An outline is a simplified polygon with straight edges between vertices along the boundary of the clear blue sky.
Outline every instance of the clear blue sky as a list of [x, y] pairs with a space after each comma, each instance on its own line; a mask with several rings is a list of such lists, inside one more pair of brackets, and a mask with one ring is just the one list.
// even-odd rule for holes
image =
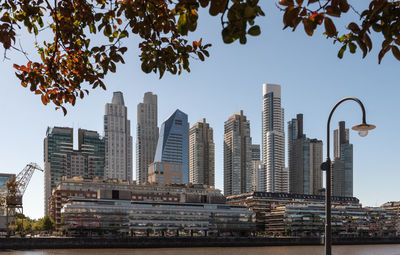
[[[131, 133], [135, 141], [136, 131], [136, 106], [141, 101], [145, 92], [152, 91], [158, 95], [159, 125], [177, 108], [187, 113], [191, 124], [205, 117], [214, 129], [216, 182], [216, 187], [223, 190], [223, 122], [235, 112], [242, 109], [250, 121], [253, 143], [261, 143], [262, 83], [282, 84], [282, 105], [285, 110], [285, 124], [298, 113], [304, 113], [304, 131], [308, 137], [325, 140], [326, 121], [330, 110], [337, 101], [344, 97], [353, 96], [360, 98], [365, 104], [367, 112], [367, 121], [378, 127], [365, 138], [360, 138], [355, 132], [351, 132], [350, 139], [354, 146], [354, 194], [365, 205], [377, 206], [387, 201], [400, 200], [400, 166], [395, 160], [399, 156], [400, 124], [399, 114], [400, 106], [400, 85], [398, 72], [400, 65], [389, 52], [381, 64], [377, 63], [377, 51], [381, 38], [373, 38], [375, 45], [373, 52], [363, 60], [360, 53], [353, 55], [346, 52], [343, 61], [336, 57], [339, 46], [324, 38], [320, 29], [313, 38], [306, 36], [301, 25], [296, 32], [282, 29], [282, 14], [274, 5], [274, 1], [261, 1], [267, 16], [258, 20], [262, 30], [261, 36], [249, 38], [246, 46], [237, 44], [225, 45], [221, 39], [219, 18], [211, 18], [207, 15], [202, 15], [198, 29], [192, 39], [203, 37], [203, 41], [211, 42], [213, 46], [210, 50], [211, 56], [206, 62], [192, 61], [191, 66], [192, 73], [179, 76], [166, 75], [161, 81], [156, 74], [145, 74], [141, 72], [136, 39], [132, 39], [125, 44], [129, 47], [125, 65], [119, 65], [117, 73], [107, 76], [107, 92], [100, 89], [90, 90], [90, 96], [77, 102], [74, 108], [69, 107], [66, 118], [61, 111], [55, 111], [53, 105], [43, 106], [39, 97], [20, 86], [12, 67], [13, 62], [24, 64], [24, 58], [14, 53], [8, 55], [13, 59], [0, 62], [1, 87], [0, 102], [0, 173], [19, 173], [28, 162], [36, 162], [43, 167], [43, 142], [47, 126], [64, 126], [96, 130], [103, 134], [104, 104], [111, 101], [113, 91], [123, 91], [132, 127]], [[43, 174], [36, 171], [24, 196], [24, 213], [35, 218], [43, 216]], [[348, 127], [360, 123], [361, 117], [360, 108], [354, 103], [349, 102], [341, 106], [333, 117], [332, 124], [335, 128], [338, 121], [345, 120]], [[31, 43], [31, 39], [24, 38], [22, 42], [27, 48]], [[345, 24], [339, 24], [338, 28], [343, 28]]]

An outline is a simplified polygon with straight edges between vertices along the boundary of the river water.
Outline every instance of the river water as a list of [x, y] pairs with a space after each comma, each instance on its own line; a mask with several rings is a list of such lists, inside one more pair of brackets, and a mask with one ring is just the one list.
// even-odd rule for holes
[[[184, 248], [140, 249], [79, 249], [41, 250], [19, 251], [6, 251], [0, 252], [1, 255], [71, 255], [69, 254], [78, 255], [80, 254], [85, 255], [320, 255], [324, 254], [324, 246], [272, 246], [270, 247], [245, 247], [211, 248], [207, 247], [203, 248]], [[339, 246], [334, 246], [332, 252], [335, 255], [400, 255], [400, 245], [343, 245]]]

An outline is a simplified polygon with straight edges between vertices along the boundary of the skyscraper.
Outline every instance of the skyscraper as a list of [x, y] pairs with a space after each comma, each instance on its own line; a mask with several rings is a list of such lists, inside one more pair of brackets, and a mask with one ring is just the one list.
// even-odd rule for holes
[[284, 117], [284, 110], [281, 106], [281, 89], [280, 85], [267, 84], [263, 84], [263, 101], [262, 124], [262, 158], [263, 162], [266, 166], [266, 192], [288, 192], [288, 173], [285, 168], [285, 148]]
[[[252, 191], [265, 191], [265, 185], [261, 185], [259, 184], [261, 183], [265, 183], [265, 177], [265, 173], [259, 173], [264, 169], [260, 168], [261, 164], [261, 159], [260, 161], [261, 156], [260, 149], [260, 145], [258, 144], [252, 144], [251, 146], [252, 160]], [[261, 186], [264, 187], [263, 190], [259, 190]], [[263, 176], [264, 180], [259, 180]]]
[[46, 134], [44, 141], [44, 197], [45, 215], [49, 215], [48, 199], [51, 195], [52, 191], [62, 179], [65, 176], [69, 178], [76, 176], [80, 176], [90, 178], [104, 176], [105, 148], [104, 139], [95, 131], [80, 129], [78, 131], [78, 150], [73, 150], [73, 129], [64, 127], [56, 127], [52, 128], [48, 128]]
[[334, 131], [334, 160], [332, 168], [332, 195], [336, 196], [353, 197], [353, 145], [349, 143], [349, 129], [345, 129], [345, 122], [340, 120], [338, 129]]
[[250, 123], [243, 114], [242, 110], [231, 116], [224, 124], [224, 196], [249, 192], [252, 190], [252, 153], [251, 148], [252, 140], [250, 134]]
[[132, 179], [132, 137], [130, 134], [130, 122], [127, 118], [127, 108], [124, 104], [124, 100], [122, 92], [114, 92], [113, 95], [112, 102], [105, 105], [104, 126], [105, 148], [105, 174], [106, 178], [112, 178], [131, 181]]
[[95, 176], [104, 177], [105, 171], [105, 140], [95, 131], [88, 130], [82, 129], [78, 129], [78, 147], [79, 151], [87, 156], [87, 161], [88, 169], [87, 173], [88, 177], [91, 176]]
[[184, 113], [178, 109], [163, 123], [160, 130], [160, 134], [158, 140], [154, 162], [178, 163], [182, 164], [182, 184], [188, 184], [188, 144], [189, 146], [188, 137], [188, 133], [189, 127], [187, 114]]
[[70, 165], [68, 157], [73, 151], [73, 128], [57, 127], [52, 128], [47, 128], [46, 134], [46, 138], [44, 140], [44, 211], [45, 215], [49, 215], [49, 205], [48, 200], [51, 195], [52, 189], [54, 189], [58, 183], [62, 180], [62, 177], [69, 175], [70, 169]]
[[203, 184], [211, 186], [215, 185], [214, 175], [215, 167], [214, 153], [215, 147], [213, 139], [213, 130], [206, 121], [204, 117], [203, 119], [194, 124], [192, 128], [190, 128], [189, 133], [189, 182], [195, 184]]
[[319, 194], [322, 187], [322, 173], [320, 169], [320, 166], [322, 162], [322, 141], [315, 139], [309, 139], [303, 132], [303, 114], [297, 114], [297, 118], [288, 122], [288, 146], [289, 168], [289, 192], [299, 194]]
[[159, 135], [157, 107], [157, 95], [148, 92], [144, 94], [143, 103], [139, 103], [137, 107], [137, 128], [136, 151], [136, 177], [138, 184], [142, 183], [147, 182], [148, 178], [148, 165], [153, 162], [157, 146], [158, 136]]

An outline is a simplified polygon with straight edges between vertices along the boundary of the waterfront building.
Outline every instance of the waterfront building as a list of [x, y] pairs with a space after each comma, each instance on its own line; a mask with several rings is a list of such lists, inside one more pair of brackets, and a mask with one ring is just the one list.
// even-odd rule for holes
[[[323, 205], [325, 197], [321, 195], [294, 194], [290, 193], [282, 193], [260, 192], [252, 192], [229, 196], [227, 198], [227, 203], [230, 204], [243, 205], [250, 209], [254, 211], [256, 219], [257, 230], [263, 232], [267, 231], [269, 224], [266, 217], [273, 209], [278, 207], [283, 206], [289, 203], [297, 203], [312, 202], [319, 203]], [[332, 197], [332, 204], [345, 205], [359, 205], [359, 199], [352, 197]]]
[[338, 129], [334, 130], [334, 160], [332, 166], [332, 194], [335, 196], [340, 196], [353, 197], [353, 145], [349, 143], [349, 129], [345, 129], [345, 122], [340, 120]]
[[148, 177], [148, 167], [150, 163], [154, 162], [154, 160], [157, 144], [159, 133], [158, 120], [157, 96], [151, 92], [146, 92], [143, 99], [143, 103], [139, 103], [137, 106], [137, 116], [136, 149], [136, 179], [139, 184], [147, 181]]
[[132, 141], [130, 121], [127, 118], [127, 107], [125, 106], [122, 92], [114, 92], [113, 95], [112, 102], [105, 105], [104, 126], [105, 148], [105, 178], [113, 178], [131, 181], [132, 179]]
[[303, 131], [303, 114], [297, 114], [297, 117], [288, 122], [288, 150], [289, 172], [289, 192], [297, 194], [321, 194], [322, 184], [322, 172], [320, 168], [323, 159], [322, 150], [322, 141], [315, 139], [307, 138]]
[[178, 163], [182, 165], [182, 184], [188, 184], [188, 147], [189, 143], [188, 138], [188, 133], [189, 127], [187, 114], [186, 114], [178, 109], [163, 123], [160, 130], [160, 134], [158, 140], [154, 162]]
[[382, 205], [381, 204], [381, 208], [383, 208], [389, 211], [392, 211], [396, 216], [396, 222], [395, 227], [396, 225], [397, 236], [400, 236], [400, 201], [390, 201], [392, 202], [387, 202]]
[[134, 182], [114, 179], [90, 178], [77, 177], [69, 178], [64, 177], [54, 190], [49, 200], [50, 206], [50, 212], [49, 216], [54, 220], [57, 230], [61, 225], [61, 209], [72, 198], [100, 199], [100, 193], [103, 196], [113, 196], [120, 198], [128, 199], [132, 201], [163, 202], [173, 203], [189, 201], [198, 201], [196, 202], [207, 201], [216, 204], [222, 204], [226, 201], [220, 190], [211, 188], [205, 185], [177, 185], [153, 184], [143, 183], [139, 185]]
[[149, 165], [148, 170], [148, 182], [151, 184], [183, 184], [182, 175], [183, 171], [182, 168], [182, 164], [178, 163], [158, 162], [154, 162]]
[[99, 231], [123, 234], [136, 233], [151, 233], [164, 236], [166, 233], [173, 232], [177, 235], [192, 235], [201, 231], [203, 236], [214, 235], [218, 235], [225, 232], [231, 233], [249, 234], [255, 230], [252, 212], [241, 206], [234, 206], [223, 204], [214, 204], [202, 202], [198, 203], [194, 202], [175, 203], [157, 202], [140, 202], [125, 200], [119, 200], [107, 198], [101, 199], [85, 199], [73, 198], [63, 207], [63, 214], [65, 222], [65, 226], [68, 232], [84, 232]]
[[[392, 213], [381, 208], [362, 208], [361, 204], [333, 204], [332, 209], [332, 235], [339, 237], [391, 237], [395, 236], [394, 217]], [[302, 202], [295, 202], [276, 207], [266, 214], [266, 234], [274, 236], [301, 236], [299, 237], [321, 236], [324, 232], [324, 227], [325, 205], [323, 201], [304, 201]]]
[[206, 121], [204, 117], [203, 119], [194, 124], [192, 128], [190, 128], [189, 133], [189, 182], [195, 184], [203, 184], [211, 186], [215, 186], [215, 147], [213, 139], [213, 130]]
[[252, 143], [250, 133], [250, 123], [243, 114], [242, 109], [240, 111], [231, 116], [224, 124], [224, 192], [225, 196], [249, 192], [252, 190], [252, 156], [251, 145]]
[[284, 116], [284, 110], [281, 106], [281, 89], [280, 85], [268, 84], [263, 84], [263, 99], [262, 122], [262, 160], [266, 167], [266, 192], [289, 192], [289, 180], [288, 171], [285, 170], [285, 147]]

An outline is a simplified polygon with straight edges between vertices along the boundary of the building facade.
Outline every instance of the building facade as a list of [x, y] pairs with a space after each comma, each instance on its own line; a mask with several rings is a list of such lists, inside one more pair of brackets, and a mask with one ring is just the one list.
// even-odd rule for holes
[[[325, 204], [325, 197], [322, 195], [310, 195], [304, 194], [257, 192], [251, 192], [226, 197], [228, 204], [232, 204], [245, 206], [255, 212], [257, 230], [268, 236], [321, 236], [324, 232]], [[396, 220], [395, 213], [389, 211], [376, 208], [363, 208], [356, 197], [338, 197], [332, 196], [332, 227], [334, 236], [350, 237], [381, 236], [394, 236], [395, 232]]]
[[224, 124], [224, 193], [226, 196], [248, 192], [252, 191], [252, 153], [251, 148], [252, 140], [250, 134], [250, 123], [243, 114], [242, 109], [238, 112], [231, 116]]
[[128, 234], [152, 233], [154, 235], [163, 236], [172, 232], [175, 235], [193, 235], [194, 233], [206, 236], [211, 235], [215, 236], [225, 232], [231, 233], [249, 234], [256, 229], [254, 225], [252, 212], [241, 206], [234, 206], [223, 204], [197, 203], [190, 202], [178, 203], [156, 202], [139, 202], [126, 200], [104, 199], [73, 199], [64, 206], [63, 211], [65, 222], [65, 226], [68, 232], [84, 232], [101, 231], [105, 233]]
[[138, 183], [143, 183], [147, 181], [148, 174], [148, 165], [154, 161], [158, 138], [159, 135], [158, 120], [157, 95], [156, 95], [151, 92], [144, 93], [143, 103], [139, 103], [137, 107], [137, 134], [136, 145], [136, 179]]
[[[98, 134], [98, 132], [89, 130], [82, 129], [78, 129], [78, 148], [81, 153], [87, 157], [87, 166], [88, 170], [86, 175], [81, 175], [87, 177], [103, 177], [105, 174], [105, 139]], [[81, 176], [79, 175], [73, 175], [76, 176]]]
[[157, 145], [155, 157], [154, 162], [178, 163], [182, 165], [182, 183], [187, 184], [189, 183], [188, 166], [188, 162], [189, 158], [188, 153], [188, 145], [189, 147], [188, 135], [189, 127], [187, 114], [177, 109], [161, 126], [160, 133]]
[[183, 180], [182, 175], [183, 173], [182, 164], [178, 163], [158, 162], [154, 162], [150, 164], [149, 163], [148, 172], [148, 182], [151, 184], [183, 184]]
[[75, 177], [71, 178], [64, 177], [54, 190], [49, 200], [49, 216], [54, 220], [57, 230], [61, 225], [62, 219], [61, 210], [72, 198], [83, 199], [98, 199], [102, 198], [111, 199], [114, 197], [117, 199], [127, 199], [132, 201], [147, 202], [164, 202], [173, 203], [191, 201], [203, 202], [220, 204], [226, 201], [220, 190], [214, 189], [204, 185], [180, 185], [152, 184], [144, 183], [139, 185], [135, 182], [131, 182], [114, 179], [92, 178]]
[[315, 139], [307, 138], [303, 131], [303, 114], [297, 114], [297, 117], [288, 122], [288, 141], [289, 175], [289, 192], [297, 194], [321, 194], [322, 184], [322, 172], [320, 168], [323, 159], [322, 150], [322, 141]]
[[132, 180], [132, 141], [130, 120], [127, 119], [127, 107], [125, 106], [122, 92], [114, 92], [113, 95], [112, 102], [105, 105], [104, 126], [105, 148], [105, 174], [106, 178], [113, 178], [125, 180]]
[[68, 158], [73, 151], [73, 128], [57, 127], [53, 128], [48, 128], [46, 132], [46, 137], [44, 140], [44, 214], [49, 216], [49, 207], [48, 200], [52, 193], [52, 189], [56, 188], [57, 183], [61, 181], [63, 176], [70, 176], [71, 178], [70, 162]]
[[206, 121], [204, 117], [202, 120], [197, 122], [193, 126], [189, 131], [189, 182], [195, 184], [203, 184], [211, 186], [215, 186], [215, 147], [213, 139], [213, 130]]
[[263, 84], [263, 100], [262, 123], [262, 158], [263, 162], [266, 166], [266, 192], [289, 192], [288, 173], [285, 169], [285, 143], [284, 120], [284, 110], [281, 106], [281, 89], [280, 85], [268, 84]]
[[332, 194], [335, 196], [344, 196], [349, 197], [353, 196], [353, 145], [349, 143], [349, 129], [346, 129], [344, 121], [340, 121], [338, 129], [334, 130], [334, 160], [332, 166]]
[[95, 131], [79, 129], [78, 132], [78, 150], [73, 149], [73, 128], [57, 127], [52, 128], [48, 128], [44, 142], [44, 196], [45, 215], [49, 215], [49, 198], [59, 182], [65, 177], [70, 178], [76, 176], [80, 176], [85, 178], [102, 177], [104, 176], [105, 161], [105, 148], [104, 139]]

